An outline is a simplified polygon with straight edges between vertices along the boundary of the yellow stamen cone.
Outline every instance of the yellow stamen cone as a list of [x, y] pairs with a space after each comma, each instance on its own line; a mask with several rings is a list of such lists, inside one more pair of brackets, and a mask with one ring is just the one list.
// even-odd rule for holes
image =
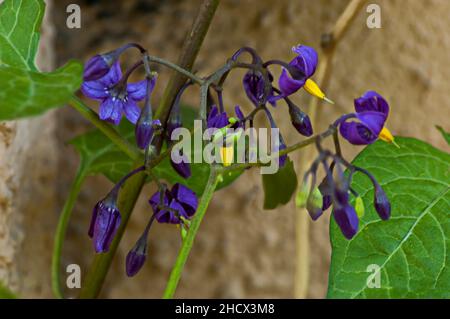
[[234, 145], [230, 146], [223, 147], [220, 149], [220, 153], [223, 165], [225, 166], [229, 166], [233, 162], [234, 154]]
[[394, 138], [391, 132], [385, 127], [384, 126], [379, 135], [379, 139], [380, 139], [386, 142], [391, 143], [397, 147], [398, 148], [400, 148], [400, 146], [396, 143]]
[[305, 83], [303, 88], [310, 94], [319, 98], [331, 104], [334, 104], [334, 102], [328, 98], [327, 98], [323, 92], [319, 87], [313, 80], [309, 79], [307, 79]]

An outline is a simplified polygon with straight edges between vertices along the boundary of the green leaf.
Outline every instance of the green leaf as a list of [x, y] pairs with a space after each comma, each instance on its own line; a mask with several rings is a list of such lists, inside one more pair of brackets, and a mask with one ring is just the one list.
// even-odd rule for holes
[[[120, 178], [127, 174], [132, 169], [132, 160], [124, 153], [107, 137], [100, 131], [97, 129], [81, 135], [77, 137], [70, 142], [77, 150], [80, 154], [81, 160], [80, 164], [83, 174], [88, 175], [103, 174], [114, 183], [118, 182]], [[120, 134], [131, 142], [134, 141], [134, 126], [127, 121], [124, 120], [118, 128]]]
[[10, 66], [28, 70], [38, 71], [35, 65], [35, 56], [38, 48], [40, 35], [39, 31], [44, 13], [45, 9], [45, 3], [40, 0], [5, 0], [0, 6], [0, 48], [0, 65], [6, 64]]
[[7, 120], [40, 114], [51, 108], [61, 106], [69, 100], [75, 90], [77, 90], [81, 83], [81, 77], [82, 67], [79, 62], [71, 61], [61, 68], [49, 73], [42, 73], [6, 66], [0, 66], [0, 87], [2, 88], [0, 92], [0, 120]]
[[262, 179], [264, 192], [264, 209], [274, 209], [279, 206], [288, 203], [296, 189], [297, 185], [297, 179], [292, 160], [288, 160], [284, 167], [280, 168], [275, 174], [266, 174], [262, 175]]
[[450, 145], [450, 133], [446, 132], [441, 126], [436, 125], [436, 127], [441, 133], [444, 138], [449, 145]]
[[0, 299], [16, 299], [17, 297], [11, 290], [2, 284], [2, 282], [0, 282]]
[[[365, 148], [352, 163], [370, 171], [382, 186], [391, 202], [392, 210], [390, 221], [381, 221], [373, 207], [373, 188], [368, 178], [361, 174], [355, 174], [352, 186], [362, 197], [366, 210], [365, 216], [361, 218], [359, 231], [352, 240], [345, 240], [334, 220], [330, 224], [330, 234], [332, 245], [332, 258], [329, 277], [328, 297], [333, 298], [450, 298], [450, 292], [450, 155], [435, 148], [424, 142], [410, 138], [396, 138], [400, 150], [387, 143], [378, 142]], [[367, 281], [371, 282], [371, 264], [380, 269], [380, 288], [368, 288]]]
[[50, 73], [40, 73], [35, 64], [35, 60], [39, 42], [39, 31], [46, 4], [41, 0], [6, 0], [0, 6], [0, 88], [0, 120], [7, 120], [40, 114], [51, 108], [63, 105], [81, 85], [82, 77], [82, 66], [79, 62], [71, 61], [64, 66]]

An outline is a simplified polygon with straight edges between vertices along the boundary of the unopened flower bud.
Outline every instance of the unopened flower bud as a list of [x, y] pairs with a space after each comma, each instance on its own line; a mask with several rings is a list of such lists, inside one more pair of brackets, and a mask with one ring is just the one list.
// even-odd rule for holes
[[291, 119], [291, 121], [293, 125], [299, 133], [303, 135], [308, 137], [312, 135], [313, 133], [313, 129], [308, 115], [302, 111], [296, 106], [291, 104], [290, 106], [289, 104], [289, 112]]
[[391, 206], [389, 201], [384, 191], [378, 183], [375, 183], [374, 188], [374, 205], [377, 212], [381, 219], [386, 220], [390, 219], [391, 211]]

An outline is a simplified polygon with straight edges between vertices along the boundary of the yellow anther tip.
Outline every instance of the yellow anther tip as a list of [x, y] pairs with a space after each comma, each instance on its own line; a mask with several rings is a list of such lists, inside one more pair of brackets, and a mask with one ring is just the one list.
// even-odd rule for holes
[[325, 101], [329, 103], [334, 105], [335, 103], [335, 102], [325, 96], [323, 99]]

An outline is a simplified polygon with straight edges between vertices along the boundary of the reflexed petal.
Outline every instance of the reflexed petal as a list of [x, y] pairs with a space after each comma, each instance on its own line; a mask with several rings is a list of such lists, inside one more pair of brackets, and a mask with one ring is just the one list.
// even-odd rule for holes
[[174, 224], [178, 224], [181, 222], [179, 216], [181, 216], [185, 218], [188, 218], [189, 217], [183, 205], [177, 201], [178, 200], [173, 199], [170, 204], [170, 208], [176, 211], [176, 214], [175, 212], [171, 212], [172, 214], [171, 218], [170, 223]]
[[341, 123], [340, 128], [340, 132], [342, 136], [352, 144], [357, 145], [365, 145], [373, 143], [377, 138], [377, 136], [373, 134], [367, 127], [360, 123], [355, 122], [347, 122]]
[[292, 49], [298, 56], [291, 63], [297, 67], [305, 74], [307, 78], [311, 77], [315, 72], [318, 62], [318, 55], [315, 49], [311, 47], [303, 45], [298, 45]]
[[190, 217], [194, 214], [197, 209], [198, 205], [198, 200], [197, 196], [194, 191], [193, 191], [187, 187], [181, 184], [178, 183], [173, 186], [171, 193], [174, 198], [183, 206], [186, 212], [188, 217]]
[[378, 112], [371, 111], [367, 111], [365, 112], [357, 113], [356, 115], [357, 117], [361, 122], [365, 126], [370, 130], [373, 135], [378, 136], [382, 129], [383, 129], [386, 118], [385, 114]]
[[359, 220], [355, 210], [351, 205], [345, 205], [334, 209], [333, 214], [334, 218], [336, 222], [340, 228], [344, 236], [348, 239], [352, 239], [357, 232], [359, 224]]
[[[152, 208], [154, 213], [156, 214], [158, 210], [158, 207], [156, 206], [160, 205], [160, 198], [161, 196], [159, 190], [152, 195], [152, 196], [149, 201], [149, 203]], [[166, 189], [166, 191], [163, 195], [163, 201], [162, 205], [168, 206], [169, 202], [169, 197], [170, 195], [168, 191]]]
[[106, 87], [101, 83], [97, 81], [87, 81], [82, 83], [81, 90], [84, 95], [89, 98], [93, 99], [102, 100], [108, 97], [109, 97], [108, 88]]
[[296, 80], [290, 77], [290, 76], [287, 70], [283, 69], [283, 70], [279, 79], [279, 87], [282, 93], [286, 96], [290, 95], [294, 93], [300, 89], [304, 84], [306, 80], [306, 78], [301, 80]]
[[128, 99], [127, 102], [124, 103], [123, 110], [127, 119], [132, 123], [135, 125], [140, 115], [141, 110], [133, 99]]
[[354, 100], [355, 109], [358, 113], [363, 112], [370, 111], [381, 112], [387, 117], [389, 113], [389, 106], [387, 102], [381, 95], [374, 91], [368, 91], [361, 97]]

